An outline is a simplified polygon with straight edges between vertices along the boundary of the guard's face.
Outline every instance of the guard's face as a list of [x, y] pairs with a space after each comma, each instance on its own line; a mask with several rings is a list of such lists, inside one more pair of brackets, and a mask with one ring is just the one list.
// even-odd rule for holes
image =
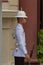
[[22, 18], [22, 23], [26, 23], [26, 21], [27, 23], [26, 18]]

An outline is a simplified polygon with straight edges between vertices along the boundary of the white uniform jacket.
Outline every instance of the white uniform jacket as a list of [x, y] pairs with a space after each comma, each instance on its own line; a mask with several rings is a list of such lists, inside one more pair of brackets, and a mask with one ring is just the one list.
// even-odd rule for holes
[[16, 42], [16, 49], [14, 49], [14, 56], [19, 57], [25, 57], [25, 54], [27, 54], [26, 44], [25, 39], [25, 33], [22, 25], [18, 23], [15, 30]]

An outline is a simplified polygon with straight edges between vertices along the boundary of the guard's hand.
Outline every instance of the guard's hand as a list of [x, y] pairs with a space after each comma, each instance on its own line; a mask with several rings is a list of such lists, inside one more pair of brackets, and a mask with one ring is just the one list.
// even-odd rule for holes
[[25, 57], [24, 62], [25, 63], [29, 62], [28, 61]]
[[25, 57], [24, 62], [29, 62], [30, 61], [30, 57], [29, 54], [25, 54]]

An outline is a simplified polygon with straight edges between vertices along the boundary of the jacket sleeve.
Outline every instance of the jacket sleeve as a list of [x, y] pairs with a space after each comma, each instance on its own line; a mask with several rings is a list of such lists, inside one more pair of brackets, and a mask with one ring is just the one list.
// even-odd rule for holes
[[19, 28], [18, 30], [17, 28], [16, 34], [18, 41], [19, 44], [21, 49], [25, 55], [26, 53], [27, 55], [27, 51], [26, 47], [23, 37], [22, 33], [23, 35], [23, 32], [21, 28]]

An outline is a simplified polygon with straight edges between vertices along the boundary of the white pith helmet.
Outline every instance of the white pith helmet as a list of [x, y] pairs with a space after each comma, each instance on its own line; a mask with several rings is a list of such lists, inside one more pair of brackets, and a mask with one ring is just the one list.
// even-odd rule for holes
[[27, 18], [25, 11], [19, 10], [21, 11], [18, 11], [15, 17], [18, 18]]

